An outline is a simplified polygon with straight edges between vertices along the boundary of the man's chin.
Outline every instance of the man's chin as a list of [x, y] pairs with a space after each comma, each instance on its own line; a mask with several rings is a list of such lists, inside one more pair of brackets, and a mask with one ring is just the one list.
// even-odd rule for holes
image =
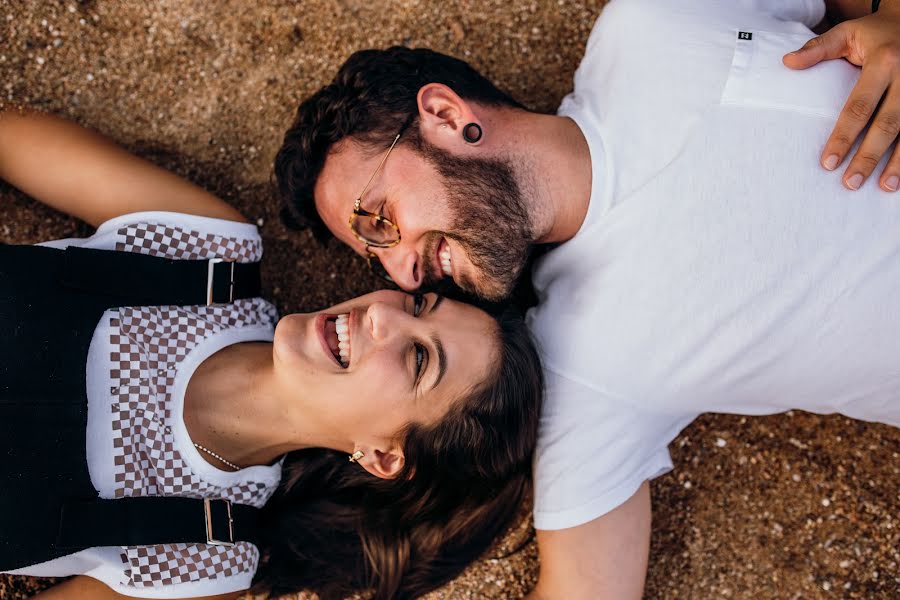
[[468, 278], [462, 278], [459, 287], [468, 294], [490, 302], [499, 302], [507, 299], [510, 295], [514, 287], [514, 282], [503, 282], [486, 278], [475, 281]]
[[509, 282], [499, 281], [484, 277], [473, 278], [465, 275], [457, 275], [458, 279], [449, 277], [437, 279], [431, 277], [427, 278], [420, 288], [422, 292], [433, 292], [443, 296], [463, 300], [475, 298], [490, 302], [499, 302], [508, 298], [513, 292], [515, 285], [515, 281]]

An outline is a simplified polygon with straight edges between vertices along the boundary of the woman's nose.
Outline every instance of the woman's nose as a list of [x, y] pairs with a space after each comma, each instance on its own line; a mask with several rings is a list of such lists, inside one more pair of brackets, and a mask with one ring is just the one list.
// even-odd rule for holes
[[422, 278], [422, 270], [418, 262], [418, 254], [413, 247], [402, 243], [392, 248], [380, 249], [370, 249], [378, 258], [382, 265], [397, 285], [404, 290], [411, 292], [416, 290], [421, 286]]
[[411, 316], [400, 308], [383, 302], [374, 302], [366, 309], [366, 318], [368, 322], [372, 339], [377, 343], [383, 343], [402, 332]]

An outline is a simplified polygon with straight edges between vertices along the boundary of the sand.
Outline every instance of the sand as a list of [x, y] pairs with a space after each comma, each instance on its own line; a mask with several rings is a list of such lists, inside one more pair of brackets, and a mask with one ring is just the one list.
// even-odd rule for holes
[[[266, 244], [265, 292], [283, 312], [314, 309], [366, 291], [378, 284], [342, 246], [318, 247], [307, 234], [289, 232], [277, 221], [278, 205], [268, 190], [272, 159], [299, 100], [327, 81], [353, 50], [399, 44], [429, 47], [465, 58], [535, 110], [552, 111], [567, 91], [593, 22], [604, 2], [536, 1], [405, 1], [209, 2], [197, 1], [97, 2], [0, 0], [0, 101], [17, 102], [62, 114], [111, 136], [127, 148], [216, 192], [259, 224]], [[900, 598], [900, 431], [841, 418], [792, 413], [763, 419], [707, 415], [691, 425], [671, 446], [677, 469], [653, 482], [655, 521], [646, 598], [734, 598]], [[533, 540], [507, 558], [485, 558], [432, 598], [519, 598], [535, 583], [538, 568]], [[0, 183], [0, 240], [21, 243], [90, 233], [90, 227], [40, 206]], [[0, 576], [0, 598], [23, 598], [52, 582]], [[521, 521], [490, 555], [507, 554], [532, 535], [526, 506]]]

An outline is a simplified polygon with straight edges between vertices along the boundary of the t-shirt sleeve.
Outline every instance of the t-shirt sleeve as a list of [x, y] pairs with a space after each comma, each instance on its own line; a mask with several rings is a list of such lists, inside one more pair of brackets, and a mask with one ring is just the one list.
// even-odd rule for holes
[[102, 223], [90, 238], [73, 238], [46, 242], [40, 245], [61, 248], [76, 246], [98, 249], [131, 252], [182, 260], [199, 260], [218, 258], [240, 262], [254, 262], [261, 259], [263, 250], [261, 238], [256, 225], [227, 220], [172, 212], [150, 211], [122, 215]]
[[535, 496], [534, 519], [536, 529], [550, 530], [568, 528], [586, 523], [609, 512], [630, 498], [643, 482], [668, 472], [673, 466], [666, 446], [692, 418], [667, 415], [648, 415], [548, 369], [546, 373], [546, 394], [541, 418], [535, 462]]
[[203, 544], [171, 544], [123, 547], [112, 546], [91, 548], [43, 563], [16, 570], [11, 574], [45, 577], [57, 577], [81, 574], [99, 581], [123, 596], [142, 598], [195, 598], [236, 592], [249, 589], [258, 566], [259, 552], [256, 546], [247, 542], [238, 542], [233, 547]]

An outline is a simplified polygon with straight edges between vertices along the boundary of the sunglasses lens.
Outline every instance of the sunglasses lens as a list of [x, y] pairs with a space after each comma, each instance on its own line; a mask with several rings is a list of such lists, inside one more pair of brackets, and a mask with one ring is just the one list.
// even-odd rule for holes
[[391, 244], [399, 240], [399, 232], [395, 226], [388, 220], [375, 216], [358, 216], [353, 222], [352, 227], [355, 233], [372, 245], [378, 247], [383, 247]]

